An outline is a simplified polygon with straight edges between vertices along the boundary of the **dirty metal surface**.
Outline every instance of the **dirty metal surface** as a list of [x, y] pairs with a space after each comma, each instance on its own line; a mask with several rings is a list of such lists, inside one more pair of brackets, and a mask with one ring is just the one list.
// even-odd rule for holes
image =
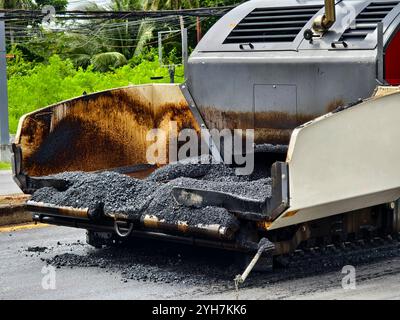
[[[254, 129], [254, 138], [256, 144], [288, 144], [290, 139], [291, 134], [294, 128], [311, 120], [317, 117], [319, 115], [311, 114], [291, 114], [284, 112], [273, 111], [267, 112], [249, 112], [227, 111], [214, 107], [198, 107], [207, 125], [210, 129], [215, 128], [219, 130], [226, 129]], [[249, 108], [245, 108], [242, 110], [246, 110]]]
[[28, 115], [22, 122], [17, 143], [21, 144], [23, 157], [23, 169], [28, 175], [37, 176], [52, 174], [60, 172], [76, 170], [91, 171], [146, 163], [146, 148], [152, 142], [146, 142], [146, 135], [150, 129], [157, 128], [168, 129], [169, 121], [177, 121], [178, 129], [187, 128], [199, 129], [183, 97], [178, 88], [174, 86], [162, 88], [168, 97], [163, 101], [162, 97], [154, 97], [161, 92], [154, 92], [153, 86], [132, 86], [80, 97], [57, 104]]

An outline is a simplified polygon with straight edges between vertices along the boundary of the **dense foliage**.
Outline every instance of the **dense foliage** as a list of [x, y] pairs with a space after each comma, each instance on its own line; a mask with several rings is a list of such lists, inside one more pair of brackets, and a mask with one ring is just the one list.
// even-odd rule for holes
[[66, 9], [68, 4], [68, 0], [33, 0], [35, 1], [29, 0], [0, 0], [0, 9], [39, 9], [48, 5], [49, 5], [53, 6], [56, 10], [61, 11]]
[[[163, 39], [163, 64], [181, 64], [181, 42], [179, 29], [182, 22], [188, 30], [189, 50], [197, 44], [196, 30], [197, 22], [196, 17], [185, 17], [184, 21], [174, 16], [163, 19], [146, 19], [135, 21], [117, 19], [81, 21], [57, 22], [55, 28], [39, 21], [25, 20], [6, 22], [7, 52], [14, 57], [7, 60], [10, 130], [13, 134], [16, 131], [19, 119], [23, 114], [54, 103], [80, 95], [84, 92], [88, 93], [133, 84], [170, 81], [168, 69], [160, 66], [158, 59], [158, 49], [157, 36], [159, 31], [173, 30], [175, 32]], [[193, 1], [183, 0], [179, 1], [171, 0], [111, 0], [109, 7], [100, 7], [93, 2], [80, 10], [116, 10], [120, 11], [139, 10], [185, 9], [189, 8], [222, 6], [240, 3], [243, 0], [199, 0]], [[37, 10], [49, 5], [54, 6], [57, 11], [65, 10], [68, 4], [68, 0], [0, 0], [0, 8], [13, 9], [32, 9]], [[218, 17], [209, 17], [201, 20], [203, 34], [216, 21]], [[183, 82], [183, 67], [179, 66], [176, 70], [175, 82]]]
[[11, 164], [9, 163], [4, 162], [0, 162], [0, 170], [10, 170], [11, 168]]

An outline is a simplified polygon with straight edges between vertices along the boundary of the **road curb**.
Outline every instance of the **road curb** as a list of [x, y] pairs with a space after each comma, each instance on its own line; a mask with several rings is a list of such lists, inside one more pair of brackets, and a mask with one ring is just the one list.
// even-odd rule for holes
[[9, 195], [7, 196], [0, 196], [0, 226], [15, 225], [29, 222], [33, 222], [31, 213], [27, 212], [25, 204], [27, 199], [30, 197], [26, 195]]

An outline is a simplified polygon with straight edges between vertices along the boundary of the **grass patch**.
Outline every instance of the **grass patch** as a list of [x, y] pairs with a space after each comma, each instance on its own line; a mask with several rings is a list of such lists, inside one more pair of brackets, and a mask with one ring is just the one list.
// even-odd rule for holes
[[0, 170], [11, 170], [11, 163], [1, 162], [0, 163]]
[[[37, 65], [25, 73], [16, 73], [9, 75], [8, 82], [9, 112], [9, 118], [10, 132], [15, 133], [17, 129], [18, 123], [22, 115], [35, 110], [61, 101], [82, 95], [82, 92], [91, 93], [113, 88], [116, 88], [133, 84], [160, 83], [169, 81], [168, 69], [160, 67], [157, 56], [153, 61], [144, 60], [139, 64], [134, 66], [128, 65], [118, 68], [112, 71], [103, 73], [94, 71], [92, 65], [84, 71], [82, 68], [76, 69], [70, 60], [64, 60], [55, 55], [49, 59], [48, 63], [42, 63]], [[179, 66], [176, 70], [175, 82], [180, 83], [184, 81], [183, 76], [183, 66]], [[164, 77], [158, 80], [152, 78], [156, 76]]]

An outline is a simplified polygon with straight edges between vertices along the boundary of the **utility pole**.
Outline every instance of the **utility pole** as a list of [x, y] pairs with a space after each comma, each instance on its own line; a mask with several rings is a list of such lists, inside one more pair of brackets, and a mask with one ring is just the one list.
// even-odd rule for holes
[[181, 30], [182, 46], [182, 57], [184, 69], [184, 79], [186, 79], [187, 66], [188, 56], [188, 49], [187, 28], [185, 28], [184, 23], [183, 16], [180, 16], [180, 26]]
[[9, 162], [11, 154], [10, 151], [10, 138], [9, 134], [8, 111], [8, 102], [7, 85], [6, 62], [6, 49], [5, 32], [5, 28], [4, 13], [0, 13], [0, 161]]
[[197, 39], [197, 43], [199, 43], [202, 37], [201, 22], [199, 17], [196, 17], [196, 27]]

